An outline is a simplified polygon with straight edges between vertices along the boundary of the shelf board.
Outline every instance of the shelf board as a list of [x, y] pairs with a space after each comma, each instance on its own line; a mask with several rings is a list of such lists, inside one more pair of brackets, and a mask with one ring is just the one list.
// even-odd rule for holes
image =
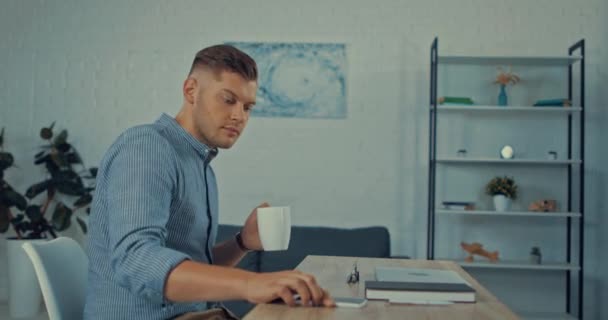
[[581, 217], [581, 213], [577, 212], [539, 212], [517, 211], [494, 211], [472, 210], [451, 210], [441, 209], [434, 211], [438, 214], [453, 215], [453, 214], [466, 215], [487, 215], [514, 216], [522, 216], [545, 217], [573, 217], [577, 218]]
[[457, 157], [451, 158], [440, 158], [436, 159], [436, 163], [448, 163], [446, 164], [454, 163], [459, 164], [457, 163], [468, 164], [466, 163], [474, 164], [478, 163], [497, 164], [505, 164], [528, 165], [559, 165], [580, 164], [582, 160], [556, 160], [534, 159], [508, 159], [486, 158], [479, 158]]
[[485, 65], [515, 65], [538, 66], [568, 66], [582, 59], [582, 56], [468, 56], [446, 55], [442, 55], [438, 57], [438, 64], [462, 64]]
[[[460, 260], [451, 260], [463, 267], [474, 268], [499, 269], [523, 269], [528, 270], [551, 271], [564, 271], [569, 270], [573, 271], [577, 271], [581, 268], [576, 264], [558, 263], [552, 263], [532, 264], [525, 261], [499, 261], [495, 263], [488, 262], [484, 260], [477, 261], [473, 262], [468, 262]], [[439, 260], [449, 260], [451, 259], [436, 259]]]
[[561, 113], [568, 114], [582, 111], [582, 107], [578, 106], [563, 107], [557, 106], [546, 107], [524, 106], [497, 106], [475, 105], [438, 105], [437, 108], [438, 111], [464, 111], [468, 112], [483, 111], [510, 112], [523, 112], [546, 113]]
[[574, 320], [578, 319], [578, 318], [567, 313], [561, 312], [545, 312], [523, 311], [516, 311], [516, 315], [517, 314], [524, 320]]

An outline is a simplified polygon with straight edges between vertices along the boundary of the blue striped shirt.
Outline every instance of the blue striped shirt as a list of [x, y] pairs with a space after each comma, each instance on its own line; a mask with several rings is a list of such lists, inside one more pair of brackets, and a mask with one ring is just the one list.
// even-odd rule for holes
[[194, 138], [178, 124], [174, 118], [164, 114], [154, 123], [135, 127], [127, 130], [114, 142], [105, 155], [99, 167], [96, 189], [90, 217], [87, 252], [89, 259], [88, 283], [84, 319], [169, 319], [186, 312], [203, 310], [207, 308], [207, 303], [171, 303], [163, 295], [166, 277], [174, 267], [186, 259], [208, 263], [217, 232], [218, 210], [218, 196], [215, 176], [209, 163], [217, 154], [217, 149], [209, 148]]

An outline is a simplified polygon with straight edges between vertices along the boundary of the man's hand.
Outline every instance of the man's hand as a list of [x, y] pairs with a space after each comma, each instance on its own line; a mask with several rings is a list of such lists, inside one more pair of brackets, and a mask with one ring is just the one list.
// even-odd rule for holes
[[307, 306], [311, 304], [314, 306], [321, 306], [332, 307], [336, 304], [327, 291], [320, 287], [313, 276], [296, 270], [256, 274], [247, 280], [246, 298], [249, 302], [256, 303], [267, 303], [279, 298], [290, 306], [295, 306], [294, 294], [299, 294], [303, 306]]
[[246, 221], [243, 227], [241, 232], [241, 236], [243, 240], [244, 245], [249, 249], [254, 250], [263, 250], [259, 234], [257, 223], [257, 209], [260, 208], [268, 207], [270, 206], [266, 201], [257, 207], [251, 212]]

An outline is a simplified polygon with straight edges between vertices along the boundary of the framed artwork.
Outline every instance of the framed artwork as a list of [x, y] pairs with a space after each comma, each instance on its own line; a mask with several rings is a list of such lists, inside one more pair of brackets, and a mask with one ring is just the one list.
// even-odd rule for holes
[[230, 44], [249, 54], [257, 62], [259, 74], [258, 90], [256, 104], [252, 111], [252, 116], [269, 117], [320, 118], [345, 119], [347, 114], [346, 93], [346, 53], [344, 44], [322, 43], [274, 43], [252, 42], [230, 42]]

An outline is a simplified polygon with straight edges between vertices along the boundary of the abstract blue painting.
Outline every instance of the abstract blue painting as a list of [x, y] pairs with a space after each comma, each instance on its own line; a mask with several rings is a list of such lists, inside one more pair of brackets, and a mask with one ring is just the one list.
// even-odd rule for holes
[[256, 105], [252, 110], [252, 115], [266, 117], [326, 118], [346, 118], [347, 111], [346, 98], [346, 53], [344, 44], [300, 43], [270, 43], [248, 42], [231, 42], [230, 44], [249, 54], [257, 62], [259, 73], [259, 86], [257, 96]]

